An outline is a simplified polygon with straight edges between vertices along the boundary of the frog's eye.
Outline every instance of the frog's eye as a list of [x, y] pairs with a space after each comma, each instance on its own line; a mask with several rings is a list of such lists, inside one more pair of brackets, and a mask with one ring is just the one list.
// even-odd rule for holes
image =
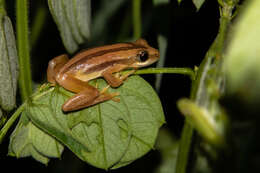
[[147, 51], [143, 51], [141, 52], [140, 52], [139, 56], [139, 60], [142, 62], [144, 62], [148, 60], [149, 56]]

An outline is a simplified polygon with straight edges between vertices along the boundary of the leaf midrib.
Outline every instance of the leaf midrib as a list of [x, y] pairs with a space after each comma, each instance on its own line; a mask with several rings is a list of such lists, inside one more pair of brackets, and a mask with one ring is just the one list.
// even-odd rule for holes
[[99, 119], [101, 132], [102, 138], [102, 146], [103, 150], [104, 158], [105, 167], [107, 168], [108, 163], [107, 162], [107, 158], [105, 146], [105, 142], [104, 138], [105, 138], [104, 134], [103, 123], [101, 115], [101, 108], [99, 103], [97, 106], [98, 112], [97, 110]]

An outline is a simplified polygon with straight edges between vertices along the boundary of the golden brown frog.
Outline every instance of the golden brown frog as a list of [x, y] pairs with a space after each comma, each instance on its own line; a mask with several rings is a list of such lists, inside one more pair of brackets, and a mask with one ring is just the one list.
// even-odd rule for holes
[[[47, 80], [54, 85], [58, 83], [59, 85], [72, 92], [77, 93], [67, 100], [62, 106], [62, 110], [66, 112], [81, 109], [108, 100], [112, 99], [119, 94], [117, 93], [106, 93], [107, 87], [100, 91], [96, 88], [88, 84], [88, 81], [99, 77], [103, 77], [111, 87], [119, 87], [128, 76], [134, 73], [136, 69], [150, 65], [159, 59], [159, 54], [158, 50], [153, 48], [143, 39], [139, 39], [132, 43], [121, 43], [92, 48], [79, 53], [69, 60], [67, 55], [64, 54], [54, 58], [49, 63], [47, 71]], [[116, 73], [126, 69], [133, 69], [122, 76]]]

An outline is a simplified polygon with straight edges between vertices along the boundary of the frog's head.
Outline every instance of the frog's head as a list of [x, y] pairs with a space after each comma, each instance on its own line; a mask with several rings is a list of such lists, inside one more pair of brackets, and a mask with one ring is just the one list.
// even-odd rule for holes
[[140, 46], [140, 50], [139, 48], [138, 50], [135, 62], [131, 65], [133, 68], [137, 68], [149, 66], [151, 64], [152, 64], [158, 60], [160, 56], [158, 50], [154, 48], [149, 45], [148, 44], [144, 39], [139, 39], [133, 43], [136, 44], [134, 45]]

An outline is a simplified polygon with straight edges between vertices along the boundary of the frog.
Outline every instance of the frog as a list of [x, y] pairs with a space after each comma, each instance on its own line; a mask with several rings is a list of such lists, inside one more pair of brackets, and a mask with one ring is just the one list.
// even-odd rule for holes
[[[109, 100], [120, 101], [120, 99], [114, 98], [121, 93], [116, 92], [112, 93], [108, 93], [108, 88], [111, 87], [115, 88], [120, 86], [131, 75], [135, 73], [137, 69], [151, 65], [159, 59], [159, 51], [148, 44], [146, 40], [141, 38], [133, 42], [123, 43], [119, 43], [91, 48], [80, 52], [70, 59], [67, 54], [63, 54], [54, 58], [49, 61], [47, 71], [47, 80], [53, 86], [58, 85], [75, 94], [67, 100], [65, 102], [62, 106], [62, 110], [65, 112], [75, 111], [92, 106]], [[102, 77], [109, 84], [100, 91], [99, 91], [97, 87], [89, 84], [90, 81]], [[124, 73], [119, 73], [126, 70], [129, 70]]]

